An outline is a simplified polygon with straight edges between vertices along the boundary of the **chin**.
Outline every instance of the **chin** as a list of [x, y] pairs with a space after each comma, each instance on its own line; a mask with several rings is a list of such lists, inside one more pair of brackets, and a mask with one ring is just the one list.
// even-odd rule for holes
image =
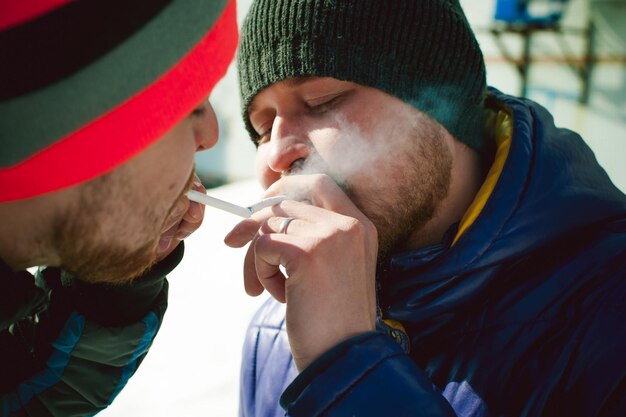
[[155, 243], [149, 243], [133, 250], [126, 248], [117, 248], [109, 246], [91, 246], [83, 244], [80, 248], [73, 246], [64, 252], [62, 268], [71, 274], [76, 279], [92, 283], [123, 284], [128, 284], [145, 273], [156, 263], [157, 255], [157, 247]]

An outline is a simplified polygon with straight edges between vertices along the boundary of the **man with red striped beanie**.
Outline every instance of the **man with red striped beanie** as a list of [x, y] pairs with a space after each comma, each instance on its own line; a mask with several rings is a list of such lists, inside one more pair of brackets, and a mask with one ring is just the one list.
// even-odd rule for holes
[[[179, 242], [200, 226], [204, 214], [201, 207], [188, 201], [186, 193], [190, 188], [203, 189], [192, 167], [195, 152], [213, 147], [218, 138], [217, 120], [207, 97], [233, 58], [238, 38], [235, 14], [235, 0], [42, 0], [36, 1], [0, 0], [0, 249], [0, 416], [90, 416], [107, 407], [127, 382], [145, 356], [160, 325], [168, 301], [166, 276], [182, 259], [183, 249]], [[26, 268], [46, 265], [33, 277]]]

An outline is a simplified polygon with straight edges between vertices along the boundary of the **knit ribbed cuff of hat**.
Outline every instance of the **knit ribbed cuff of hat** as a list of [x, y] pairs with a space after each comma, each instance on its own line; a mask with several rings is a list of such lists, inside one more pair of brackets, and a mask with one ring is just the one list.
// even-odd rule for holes
[[305, 0], [256, 0], [249, 12], [242, 28], [242, 37], [238, 57], [238, 65], [244, 121], [253, 138], [257, 136], [248, 119], [248, 108], [255, 95], [275, 82], [294, 77], [309, 76], [330, 77], [376, 88], [397, 97], [437, 120], [457, 139], [476, 149], [483, 147], [481, 136], [484, 92], [486, 88], [484, 62], [476, 40], [456, 0], [436, 0], [417, 2], [410, 0], [383, 2], [376, 0], [350, 0], [338, 2]]

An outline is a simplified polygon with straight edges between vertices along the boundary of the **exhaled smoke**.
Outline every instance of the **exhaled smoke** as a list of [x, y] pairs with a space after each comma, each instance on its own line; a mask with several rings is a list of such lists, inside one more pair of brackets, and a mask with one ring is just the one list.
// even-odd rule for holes
[[323, 173], [328, 175], [342, 188], [355, 204], [377, 226], [379, 238], [379, 256], [384, 257], [394, 248], [411, 246], [410, 242], [411, 236], [421, 233], [425, 226], [433, 217], [440, 203], [446, 196], [449, 188], [452, 158], [444, 139], [445, 129], [433, 119], [409, 105], [377, 109], [378, 113], [369, 117], [361, 114], [358, 122], [352, 122], [337, 114], [323, 129], [311, 132], [312, 141], [318, 148], [312, 148], [306, 159], [297, 160], [289, 174], [306, 174]]
[[[353, 178], [358, 177], [361, 182], [366, 181], [373, 189], [384, 185], [385, 179], [380, 171], [388, 164], [389, 160], [398, 157], [405, 148], [403, 141], [415, 140], [414, 136], [406, 133], [415, 131], [420, 117], [426, 117], [407, 104], [398, 115], [397, 107], [394, 113], [386, 115], [384, 110], [374, 117], [370, 118], [360, 125], [349, 121], [341, 114], [335, 114], [327, 127], [311, 133], [312, 136], [318, 134], [324, 136], [316, 142], [322, 144], [320, 149], [313, 148], [307, 158], [295, 161], [291, 167], [288, 175], [327, 174], [343, 189], [347, 190]], [[386, 117], [392, 117], [401, 122], [388, 129], [388, 123], [374, 124], [374, 120], [385, 120]]]

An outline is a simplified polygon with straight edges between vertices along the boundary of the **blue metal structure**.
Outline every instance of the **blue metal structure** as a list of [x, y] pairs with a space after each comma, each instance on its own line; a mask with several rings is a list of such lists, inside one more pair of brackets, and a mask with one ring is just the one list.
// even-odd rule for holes
[[[567, 4], [568, 0], [540, 0], [536, 1], [530, 0], [496, 0], [495, 16], [494, 20], [512, 24], [524, 24], [542, 26], [550, 26], [556, 24], [562, 16]], [[540, 6], [541, 12], [533, 12], [531, 6], [532, 4]]]
[[[587, 102], [589, 94], [589, 80], [592, 67], [593, 47], [593, 22], [590, 18], [586, 29], [564, 28], [561, 24], [561, 19], [566, 10], [569, 0], [496, 0], [494, 18], [494, 24], [490, 30], [494, 37], [495, 42], [503, 56], [511, 63], [515, 65], [521, 77], [521, 87], [520, 95], [526, 96], [528, 88], [528, 76], [532, 60], [531, 51], [531, 38], [534, 33], [541, 32], [550, 32], [556, 34], [559, 45], [566, 55], [571, 55], [569, 46], [561, 36], [566, 33], [574, 33], [582, 35], [586, 38], [586, 50], [581, 64], [568, 64], [580, 76], [582, 83], [579, 100], [582, 104]], [[512, 33], [520, 35], [523, 41], [523, 46], [521, 55], [518, 59], [512, 54], [501, 37], [506, 33]]]

